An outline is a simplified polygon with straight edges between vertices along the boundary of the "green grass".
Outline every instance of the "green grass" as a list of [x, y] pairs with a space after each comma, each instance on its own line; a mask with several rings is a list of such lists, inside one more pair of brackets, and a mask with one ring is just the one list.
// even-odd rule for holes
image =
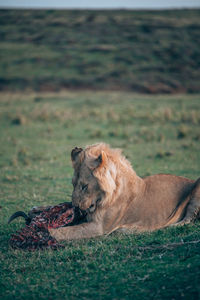
[[169, 228], [150, 233], [128, 235], [117, 233], [102, 237], [87, 240], [67, 242], [65, 249], [54, 251], [25, 252], [11, 249], [8, 244], [10, 235], [23, 226], [24, 222], [19, 219], [7, 226], [8, 217], [17, 210], [28, 211], [33, 205], [46, 205], [69, 201], [72, 190], [71, 180], [73, 172], [70, 160], [70, 152], [72, 148], [102, 141], [123, 149], [137, 173], [141, 176], [163, 172], [184, 176], [194, 179], [199, 177], [200, 157], [199, 144], [200, 106], [200, 95], [149, 96], [123, 92], [67, 92], [39, 94], [0, 93], [0, 121], [1, 125], [0, 172], [1, 185], [0, 196], [0, 230], [1, 286], [0, 291], [2, 299], [115, 299], [198, 299], [200, 295], [200, 242], [200, 222], [179, 228]]
[[77, 11], [29, 10], [0, 10], [0, 56], [1, 60], [0, 71], [0, 90], [22, 90], [30, 88], [36, 91], [56, 91], [62, 88], [115, 90], [120, 89], [137, 92], [154, 93], [170, 93], [179, 92], [195, 93], [200, 92], [200, 49], [199, 45], [200, 39], [199, 33], [200, 23], [200, 9], [194, 10], [150, 11]]

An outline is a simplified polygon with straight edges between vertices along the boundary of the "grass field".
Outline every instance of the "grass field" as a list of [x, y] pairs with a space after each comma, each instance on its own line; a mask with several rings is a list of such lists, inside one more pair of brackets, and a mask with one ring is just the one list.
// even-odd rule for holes
[[122, 148], [138, 174], [142, 176], [163, 172], [189, 177], [195, 179], [199, 176], [200, 158], [199, 144], [200, 140], [200, 95], [149, 96], [123, 92], [66, 92], [41, 94], [0, 93], [1, 146], [0, 151], [1, 205], [0, 209], [1, 239], [0, 255], [1, 259], [1, 299], [166, 299], [198, 299], [200, 295], [200, 222], [179, 228], [169, 228], [150, 233], [128, 235], [116, 233], [106, 236], [82, 241], [68, 242], [65, 249], [54, 251], [25, 252], [9, 249], [8, 242], [10, 235], [23, 226], [24, 222], [19, 219], [7, 226], [8, 217], [18, 209], [27, 211], [34, 205], [55, 204], [70, 200], [72, 189], [71, 180], [73, 171], [70, 160], [70, 151], [75, 146], [82, 146], [104, 140], [113, 146]]
[[30, 88], [36, 91], [56, 91], [61, 88], [82, 89], [125, 90], [146, 93], [166, 93], [183, 92], [194, 93], [200, 92], [200, 33], [200, 9], [192, 10], [147, 11], [91, 11], [28, 10], [0, 10], [0, 90], [22, 90]]

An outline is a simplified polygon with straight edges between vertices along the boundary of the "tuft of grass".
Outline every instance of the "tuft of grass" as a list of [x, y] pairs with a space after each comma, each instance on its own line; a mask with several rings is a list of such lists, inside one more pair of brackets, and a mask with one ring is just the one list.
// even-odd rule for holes
[[160, 151], [156, 153], [155, 157], [158, 158], [163, 159], [161, 158], [168, 157], [169, 157], [173, 155], [173, 153], [169, 151], [160, 150]]
[[182, 125], [178, 128], [177, 137], [179, 139], [181, 139], [186, 138], [186, 137], [189, 133], [189, 128], [187, 126], [183, 125]]
[[13, 125], [26, 125], [27, 124], [27, 120], [25, 116], [21, 115], [17, 115], [19, 116], [14, 117], [11, 122]]

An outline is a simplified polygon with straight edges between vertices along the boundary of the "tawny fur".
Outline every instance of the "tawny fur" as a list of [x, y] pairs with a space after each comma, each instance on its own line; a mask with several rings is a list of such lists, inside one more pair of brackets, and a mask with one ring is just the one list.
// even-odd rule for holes
[[50, 230], [51, 235], [59, 241], [73, 239], [88, 238], [110, 233], [118, 229], [123, 229], [131, 231], [151, 231], [173, 225], [182, 225], [190, 222], [199, 217], [200, 207], [200, 178], [196, 181], [174, 175], [160, 174], [147, 177], [143, 179], [137, 176], [130, 163], [121, 153], [120, 149], [112, 149], [104, 143], [89, 146], [84, 150], [78, 147], [72, 150], [72, 162], [74, 169], [73, 183], [74, 187], [72, 203], [82, 209], [87, 211], [87, 222], [79, 225]]

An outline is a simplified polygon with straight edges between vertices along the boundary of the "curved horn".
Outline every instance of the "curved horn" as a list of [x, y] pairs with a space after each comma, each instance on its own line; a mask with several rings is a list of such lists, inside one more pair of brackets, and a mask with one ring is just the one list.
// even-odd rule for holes
[[31, 220], [31, 218], [26, 215], [23, 211], [18, 211], [16, 212], [12, 215], [11, 216], [8, 221], [8, 224], [12, 222], [15, 218], [22, 217], [25, 219], [26, 223], [26, 225], [30, 224]]

